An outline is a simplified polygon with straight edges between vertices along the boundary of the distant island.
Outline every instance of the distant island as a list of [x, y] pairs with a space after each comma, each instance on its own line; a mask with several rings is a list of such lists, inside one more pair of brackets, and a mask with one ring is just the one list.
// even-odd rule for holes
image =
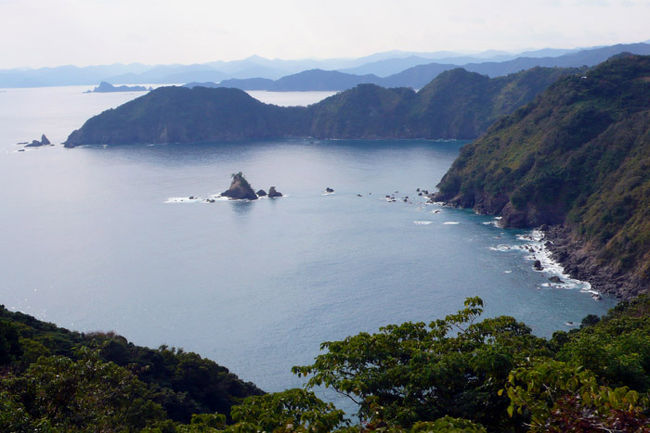
[[115, 86], [105, 81], [101, 81], [99, 85], [92, 90], [89, 90], [83, 93], [104, 93], [121, 92], [144, 91], [148, 91], [152, 90], [152, 87], [136, 86], [125, 86], [127, 85]]
[[502, 217], [502, 223], [508, 227], [542, 227], [547, 236], [547, 245], [572, 276], [591, 282], [595, 289], [629, 299], [650, 289], [650, 56], [621, 55], [582, 74], [564, 77], [554, 84], [536, 100], [495, 123], [481, 138], [463, 147], [459, 156], [438, 186], [440, 190], [432, 199]]
[[260, 102], [239, 89], [195, 87], [162, 87], [115, 109], [108, 110], [90, 119], [78, 130], [73, 132], [65, 142], [66, 147], [93, 144], [182, 143], [301, 137], [365, 139], [404, 138], [448, 138], [465, 139], [478, 137], [498, 118], [529, 102], [560, 77], [578, 73], [576, 69], [536, 68], [494, 79], [458, 68], [442, 73], [418, 92], [405, 88], [384, 88], [371, 84], [363, 84], [307, 107], [280, 107]]

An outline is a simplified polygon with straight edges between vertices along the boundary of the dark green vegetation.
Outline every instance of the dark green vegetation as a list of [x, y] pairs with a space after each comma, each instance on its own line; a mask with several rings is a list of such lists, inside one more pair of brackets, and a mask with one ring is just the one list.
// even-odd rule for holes
[[[481, 138], [463, 148], [460, 155], [439, 185], [440, 192], [436, 198], [463, 207], [471, 207], [483, 213], [502, 215], [505, 225], [516, 227], [563, 224], [564, 228], [549, 231], [559, 257], [573, 274], [590, 281], [599, 289], [628, 297], [650, 288], [650, 56], [620, 56], [578, 76], [568, 76], [558, 81], [532, 103], [495, 123]], [[567, 239], [573, 248], [563, 248]]]
[[[196, 354], [163, 346], [157, 350], [136, 346], [120, 336], [110, 333], [81, 334], [63, 329], [21, 313], [13, 313], [0, 306], [0, 432], [19, 431], [88, 431], [88, 426], [97, 426], [96, 431], [118, 431], [109, 426], [122, 424], [140, 428], [151, 421], [168, 419], [188, 423], [193, 413], [229, 413], [232, 406], [249, 396], [263, 394], [255, 385], [243, 382], [225, 368]], [[36, 425], [51, 426], [53, 430], [37, 430]]]
[[508, 113], [528, 102], [560, 77], [576, 71], [546, 68], [536, 68], [496, 79], [458, 69], [444, 72], [417, 93], [407, 88], [384, 88], [369, 84], [363, 84], [307, 107], [280, 107], [261, 103], [238, 89], [196, 87], [192, 88], [174, 87], [159, 88], [141, 97], [89, 119], [83, 126], [68, 137], [66, 146], [71, 147], [83, 144], [181, 143], [300, 137], [335, 138], [472, 138], [477, 136], [501, 115]]
[[[578, 330], [556, 332], [550, 340], [534, 337], [526, 325], [506, 316], [479, 320], [483, 303], [479, 298], [467, 299], [463, 310], [427, 324], [410, 322], [383, 327], [376, 334], [362, 333], [339, 341], [325, 342], [313, 365], [293, 368], [295, 373], [308, 377], [307, 388], [241, 398], [247, 394], [261, 394], [252, 385], [241, 383], [220, 366], [191, 354], [167, 349], [151, 350], [128, 344], [123, 338], [108, 334], [84, 335], [73, 333], [19, 313], [0, 310], [0, 430], [4, 432], [117, 432], [166, 433], [344, 432], [442, 432], [453, 433], [518, 432], [585, 432], [650, 433], [649, 410], [650, 370], [650, 297], [641, 297], [632, 302], [620, 304], [605, 317], [587, 316]], [[341, 410], [318, 399], [309, 389], [323, 384], [353, 399], [358, 407], [358, 424], [354, 426]], [[206, 404], [213, 389], [221, 391], [222, 406]]]

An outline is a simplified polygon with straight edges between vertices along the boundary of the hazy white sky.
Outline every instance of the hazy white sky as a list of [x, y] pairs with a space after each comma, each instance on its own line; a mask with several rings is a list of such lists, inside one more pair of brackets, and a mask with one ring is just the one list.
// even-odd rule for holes
[[53, 66], [67, 64], [83, 65], [140, 62], [149, 64], [162, 63], [200, 63], [209, 61], [239, 59], [255, 54], [270, 58], [313, 58], [356, 57], [394, 49], [429, 52], [442, 50], [475, 51], [490, 49], [518, 51], [523, 49], [552, 47], [563, 48], [636, 42], [650, 40], [650, 0], [316, 0], [182, 0], [0, 0], [0, 68]]

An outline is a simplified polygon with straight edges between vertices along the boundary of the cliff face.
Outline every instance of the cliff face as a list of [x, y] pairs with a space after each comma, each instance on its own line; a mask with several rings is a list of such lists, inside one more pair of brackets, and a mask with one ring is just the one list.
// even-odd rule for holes
[[624, 296], [631, 296], [650, 288], [650, 57], [623, 56], [604, 63], [581, 75], [565, 77], [552, 85], [536, 100], [497, 122], [479, 139], [463, 148], [458, 158], [441, 181], [435, 199], [463, 207], [471, 207], [482, 213], [502, 215], [504, 225], [512, 227], [531, 227], [545, 224], [559, 226], [549, 231], [559, 257], [573, 274], [592, 281], [597, 288]]
[[73, 132], [66, 141], [66, 147], [91, 144], [181, 143], [300, 137], [339, 138], [472, 138], [484, 131], [492, 121], [528, 102], [559, 77], [573, 72], [568, 70], [545, 68], [537, 68], [494, 79], [460, 69], [444, 72], [417, 93], [407, 88], [386, 89], [372, 84], [363, 84], [307, 107], [282, 107], [261, 103], [239, 89], [194, 87], [190, 89], [177, 87], [160, 88], [115, 109], [108, 110], [88, 120], [81, 129]]

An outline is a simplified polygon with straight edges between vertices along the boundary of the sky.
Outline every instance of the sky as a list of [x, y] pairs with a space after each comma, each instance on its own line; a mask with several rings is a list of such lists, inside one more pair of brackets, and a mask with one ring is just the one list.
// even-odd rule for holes
[[359, 57], [389, 50], [428, 52], [447, 50], [470, 53], [491, 49], [514, 52], [543, 48], [571, 48], [648, 41], [650, 37], [650, 0], [309, 0], [0, 0], [0, 68], [57, 66], [71, 64], [79, 66], [116, 63], [187, 64], [240, 59], [253, 55], [286, 59]]

